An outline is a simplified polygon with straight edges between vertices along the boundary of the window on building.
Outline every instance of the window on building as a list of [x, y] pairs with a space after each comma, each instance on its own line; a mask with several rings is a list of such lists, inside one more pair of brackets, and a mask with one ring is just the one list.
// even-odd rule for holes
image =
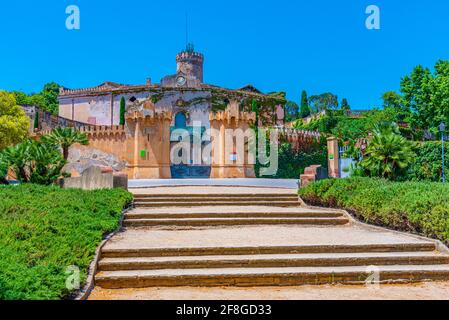
[[179, 113], [177, 113], [175, 117], [175, 127], [180, 128], [186, 128], [187, 126], [187, 118], [185, 113], [181, 112]]

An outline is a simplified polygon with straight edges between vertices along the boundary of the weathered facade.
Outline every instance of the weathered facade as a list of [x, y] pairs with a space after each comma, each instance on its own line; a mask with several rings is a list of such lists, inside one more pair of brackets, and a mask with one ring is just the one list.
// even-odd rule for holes
[[[90, 148], [113, 155], [126, 163], [126, 172], [130, 178], [138, 179], [167, 178], [236, 178], [255, 177], [252, 155], [249, 151], [247, 138], [242, 149], [228, 144], [227, 133], [233, 129], [245, 132], [256, 124], [256, 114], [252, 111], [257, 104], [259, 126], [283, 126], [285, 98], [281, 93], [265, 95], [250, 85], [236, 91], [205, 84], [203, 68], [204, 58], [202, 54], [194, 52], [191, 47], [176, 56], [177, 68], [176, 74], [164, 77], [159, 84], [153, 84], [149, 79], [144, 85], [125, 85], [108, 82], [96, 87], [76, 90], [62, 89], [59, 98], [60, 103], [59, 116], [77, 123], [85, 123], [86, 127], [78, 128], [88, 135], [90, 142]], [[125, 124], [120, 126], [120, 102], [124, 97], [126, 104]], [[235, 139], [231, 137], [232, 145]]]

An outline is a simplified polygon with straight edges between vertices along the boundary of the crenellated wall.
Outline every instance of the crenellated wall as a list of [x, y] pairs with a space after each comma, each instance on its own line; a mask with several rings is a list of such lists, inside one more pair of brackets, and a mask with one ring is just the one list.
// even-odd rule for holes
[[319, 142], [321, 138], [321, 134], [319, 132], [309, 131], [294, 129], [286, 128], [278, 129], [280, 138], [289, 143], [290, 143], [295, 151], [301, 151], [307, 149], [307, 147], [315, 143]]

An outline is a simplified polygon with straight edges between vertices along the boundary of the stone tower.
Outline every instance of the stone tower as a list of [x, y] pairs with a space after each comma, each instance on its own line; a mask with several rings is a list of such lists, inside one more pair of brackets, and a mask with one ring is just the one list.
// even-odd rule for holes
[[177, 74], [182, 74], [186, 76], [187, 80], [196, 80], [203, 84], [203, 72], [204, 56], [200, 53], [195, 52], [192, 44], [188, 44], [186, 50], [179, 53], [176, 58], [177, 64]]

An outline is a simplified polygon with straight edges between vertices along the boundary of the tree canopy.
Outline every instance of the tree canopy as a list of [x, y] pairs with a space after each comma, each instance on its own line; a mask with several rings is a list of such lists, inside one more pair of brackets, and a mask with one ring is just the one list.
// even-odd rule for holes
[[321, 111], [337, 110], [339, 107], [338, 96], [332, 93], [327, 92], [319, 95], [315, 95], [310, 97], [309, 102], [311, 109], [316, 113], [323, 112]]
[[21, 107], [17, 103], [13, 94], [4, 91], [0, 91], [0, 150], [23, 141], [27, 136], [30, 126], [30, 121]]
[[18, 105], [22, 106], [27, 105], [31, 105], [36, 106], [44, 110], [52, 113], [57, 116], [58, 112], [59, 106], [58, 98], [60, 85], [56, 83], [52, 82], [45, 85], [40, 93], [27, 94], [23, 92], [17, 91], [13, 91], [16, 100]]
[[309, 116], [310, 116], [311, 112], [309, 104], [309, 101], [307, 92], [304, 90], [303, 89], [301, 96], [300, 114], [301, 118], [305, 118]]
[[384, 106], [393, 108], [397, 114], [398, 120], [408, 123], [412, 128], [424, 130], [428, 129], [434, 133], [438, 133], [438, 125], [443, 121], [449, 122], [449, 61], [439, 60], [435, 65], [433, 71], [420, 65], [415, 67], [411, 74], [404, 76], [400, 83], [400, 93], [392, 91], [386, 92], [383, 96]]

